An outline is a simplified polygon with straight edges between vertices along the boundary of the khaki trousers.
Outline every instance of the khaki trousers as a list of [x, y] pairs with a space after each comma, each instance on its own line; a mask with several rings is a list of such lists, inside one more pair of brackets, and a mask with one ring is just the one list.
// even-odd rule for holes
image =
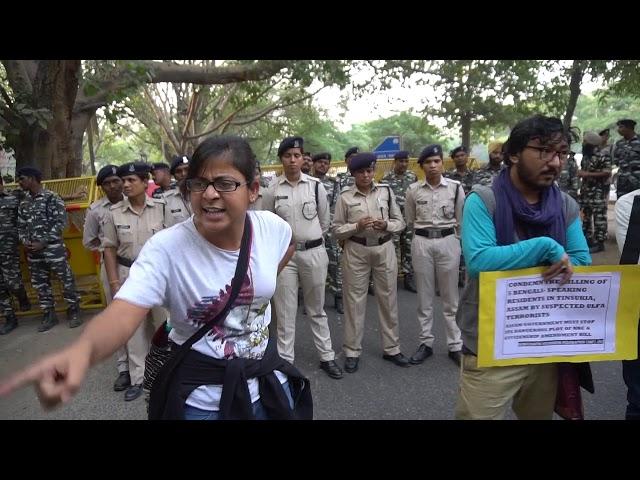
[[420, 343], [432, 347], [434, 342], [434, 337], [432, 333], [433, 317], [433, 304], [436, 288], [436, 280], [440, 290], [446, 329], [447, 343], [449, 351], [460, 351], [462, 347], [461, 332], [455, 320], [459, 297], [458, 286], [458, 272], [461, 249], [459, 241], [454, 234], [441, 238], [435, 238], [431, 239], [415, 235], [412, 241], [412, 260], [417, 292], [417, 317], [421, 330], [419, 339]]
[[372, 246], [365, 246], [347, 239], [345, 243], [342, 257], [344, 318], [345, 322], [343, 351], [347, 357], [359, 357], [362, 351], [362, 345], [369, 279], [373, 274], [373, 282], [378, 308], [381, 338], [384, 354], [393, 355], [400, 353], [397, 302], [397, 261], [393, 242], [389, 241], [382, 245]]
[[468, 420], [500, 420], [505, 416], [509, 401], [513, 399], [513, 409], [520, 420], [551, 420], [553, 415], [557, 388], [557, 364], [524, 365], [499, 367], [477, 367], [477, 356], [464, 354], [461, 367], [460, 388], [455, 414], [455, 419]]
[[[169, 316], [167, 310], [161, 307], [153, 307], [145, 319], [127, 342], [124, 348], [128, 354], [128, 368], [131, 379], [131, 385], [140, 385], [143, 383], [145, 363], [145, 359], [149, 351], [152, 338], [156, 330]], [[118, 270], [121, 283], [122, 285], [128, 276], [129, 268], [118, 264]]]
[[[125, 345], [117, 349], [115, 355], [117, 366], [118, 373], [127, 372], [129, 371], [128, 357], [128, 353]], [[107, 306], [111, 303], [113, 299], [103, 259], [101, 257], [100, 273], [100, 277], [102, 284], [106, 302]]]
[[328, 263], [328, 256], [323, 245], [304, 251], [296, 251], [291, 259], [278, 276], [275, 294], [272, 300], [275, 308], [277, 320], [277, 340], [278, 352], [282, 358], [292, 363], [294, 362], [295, 329], [298, 306], [298, 285], [302, 287], [305, 308], [309, 319], [314, 343], [322, 361], [335, 360], [335, 355], [332, 346], [327, 316], [324, 310], [325, 291]]

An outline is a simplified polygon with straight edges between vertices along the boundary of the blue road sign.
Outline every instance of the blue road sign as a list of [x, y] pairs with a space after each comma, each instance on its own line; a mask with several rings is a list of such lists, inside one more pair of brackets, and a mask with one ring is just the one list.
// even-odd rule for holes
[[401, 150], [400, 141], [400, 135], [391, 135], [393, 136], [388, 136], [372, 151], [378, 159], [384, 159], [393, 158], [396, 153]]

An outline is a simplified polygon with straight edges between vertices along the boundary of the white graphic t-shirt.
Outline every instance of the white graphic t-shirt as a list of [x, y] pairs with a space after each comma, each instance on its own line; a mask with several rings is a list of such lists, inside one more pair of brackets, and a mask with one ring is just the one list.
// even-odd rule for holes
[[[192, 218], [159, 232], [147, 241], [131, 268], [128, 278], [114, 297], [142, 307], [164, 306], [169, 310], [172, 329], [168, 337], [177, 344], [182, 344], [204, 324], [222, 310], [231, 291], [231, 285], [240, 251], [222, 250], [209, 242], [197, 232]], [[241, 289], [223, 324], [215, 326], [191, 348], [211, 357], [222, 359], [244, 358], [261, 359], [268, 343], [268, 328], [271, 318], [270, 300], [275, 291], [278, 265], [289, 245], [292, 234], [290, 226], [278, 216], [269, 211], [249, 211], [253, 229], [249, 267]], [[207, 410], [218, 410], [222, 387], [209, 385], [196, 388], [186, 401], [188, 405]], [[248, 384], [253, 403], [259, 398], [257, 379], [249, 379]], [[287, 377], [279, 374], [282, 383]]]

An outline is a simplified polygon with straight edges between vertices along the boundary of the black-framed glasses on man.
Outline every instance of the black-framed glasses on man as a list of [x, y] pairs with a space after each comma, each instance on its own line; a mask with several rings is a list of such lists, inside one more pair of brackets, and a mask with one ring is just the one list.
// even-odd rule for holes
[[523, 148], [533, 149], [538, 151], [540, 155], [540, 159], [546, 161], [550, 161], [557, 155], [560, 161], [566, 160], [573, 152], [569, 151], [559, 151], [546, 147], [540, 147], [527, 145]]
[[220, 193], [226, 193], [235, 191], [239, 186], [248, 184], [251, 182], [238, 182], [229, 178], [219, 177], [212, 181], [202, 178], [191, 178], [186, 181], [186, 185], [188, 190], [195, 193], [204, 192], [211, 184], [215, 190]]

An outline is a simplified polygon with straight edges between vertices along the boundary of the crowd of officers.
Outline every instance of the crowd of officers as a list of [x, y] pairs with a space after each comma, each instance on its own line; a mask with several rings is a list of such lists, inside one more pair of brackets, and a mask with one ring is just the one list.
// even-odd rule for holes
[[[374, 181], [376, 155], [351, 147], [344, 156], [349, 170], [334, 177], [327, 176], [333, 156], [327, 152], [312, 155], [304, 150], [303, 137], [286, 137], [280, 144], [277, 155], [283, 166], [282, 174], [268, 182], [258, 167], [259, 196], [252, 208], [272, 211], [291, 225], [296, 252], [279, 276], [272, 303], [279, 355], [293, 363], [299, 289], [323, 371], [332, 378], [343, 378], [343, 372], [356, 373], [361, 353], [368, 292], [376, 295], [384, 359], [402, 367], [420, 363], [433, 354], [433, 303], [435, 295], [441, 295], [449, 356], [459, 366], [463, 341], [455, 319], [458, 303], [458, 287], [464, 285], [465, 275], [460, 243], [460, 226], [465, 198], [474, 185], [490, 186], [503, 167], [502, 142], [488, 144], [489, 163], [474, 171], [468, 167], [469, 151], [461, 145], [449, 153], [456, 167], [444, 172], [442, 147], [434, 143], [424, 148], [417, 159], [426, 179], [421, 181], [409, 168], [409, 152], [401, 151], [394, 156], [393, 169], [385, 173], [380, 183]], [[180, 154], [170, 164], [133, 162], [119, 166], [107, 165], [96, 176], [105, 196], [91, 204], [86, 215], [83, 246], [101, 253], [100, 276], [108, 304], [119, 289], [145, 242], [158, 231], [190, 218], [192, 213], [184, 185], [190, 157]], [[47, 331], [57, 323], [49, 278], [52, 271], [61, 280], [70, 327], [80, 326], [79, 299], [62, 238], [67, 216], [62, 198], [41, 185], [42, 175], [36, 168], [24, 167], [16, 173], [21, 190], [6, 193], [0, 182], [0, 303], [5, 319], [0, 335], [8, 333], [18, 326], [11, 298], [16, 295], [21, 310], [31, 309], [19, 269], [18, 243], [24, 244], [33, 287], [37, 292], [44, 317], [37, 331]], [[602, 251], [607, 232], [607, 209], [612, 165], [618, 165], [617, 196], [640, 188], [640, 141], [634, 130], [636, 122], [624, 119], [616, 123], [622, 139], [609, 146], [609, 129], [584, 134], [580, 169], [572, 157], [563, 166], [558, 185], [579, 201], [584, 216], [583, 229], [593, 252]], [[134, 400], [143, 393], [144, 363], [155, 328], [167, 319], [168, 311], [158, 307], [117, 354], [118, 375], [113, 389], [125, 392], [125, 400]], [[400, 350], [397, 296], [398, 271], [402, 272], [405, 289], [417, 293], [417, 318], [420, 330], [416, 352], [408, 359]], [[325, 309], [325, 284], [333, 296], [336, 312], [344, 315], [343, 369], [337, 363]], [[158, 187], [147, 196], [149, 173]]]

